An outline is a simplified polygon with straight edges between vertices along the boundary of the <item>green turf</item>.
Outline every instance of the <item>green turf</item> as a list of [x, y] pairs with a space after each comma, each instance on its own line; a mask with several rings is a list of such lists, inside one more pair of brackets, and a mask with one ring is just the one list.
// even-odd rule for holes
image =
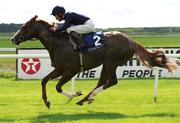
[[[14, 70], [15, 72], [16, 66], [16, 59], [12, 58], [0, 58], [0, 69]], [[0, 54], [13, 54], [17, 53], [13, 51], [9, 51], [3, 52], [5, 51], [0, 51]], [[1, 75], [1, 71], [0, 73]]]
[[[62, 95], [58, 94], [55, 89], [56, 81], [50, 81], [47, 85], [47, 91], [49, 99], [51, 102], [51, 109], [47, 109], [43, 103], [41, 96], [41, 87], [40, 80], [21, 80], [17, 81], [13, 79], [8, 79], [4, 78], [0, 80], [0, 123], [12, 122], [15, 123], [68, 123], [180, 123], [180, 81], [176, 79], [160, 79], [159, 83], [158, 98], [158, 102], [156, 103], [153, 102], [153, 96], [154, 84], [153, 79], [148, 79], [142, 80], [138, 79], [134, 80], [123, 80], [119, 81], [119, 84], [101, 93], [95, 97], [95, 101], [91, 104], [84, 104], [84, 106], [79, 106], [74, 104], [83, 97], [78, 97], [73, 100], [68, 104], [64, 104], [68, 99]], [[84, 81], [76, 81], [75, 90], [81, 89], [86, 95], [95, 85], [97, 81], [89, 80]], [[70, 82], [63, 89], [70, 91]]]
[[135, 36], [133, 37], [134, 36], [130, 37], [137, 42], [141, 43], [143, 46], [148, 47], [180, 47], [180, 37], [174, 36]]
[[19, 46], [15, 45], [13, 45], [11, 41], [9, 40], [11, 39], [0, 39], [0, 48], [43, 48], [43, 45], [39, 42], [41, 41], [35, 40], [21, 43]]

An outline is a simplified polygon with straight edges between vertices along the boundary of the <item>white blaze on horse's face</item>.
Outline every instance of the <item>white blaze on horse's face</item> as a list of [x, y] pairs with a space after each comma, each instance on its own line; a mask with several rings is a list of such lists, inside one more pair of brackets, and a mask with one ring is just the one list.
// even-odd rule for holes
[[18, 45], [22, 42], [32, 39], [34, 35], [34, 33], [32, 25], [33, 22], [29, 21], [27, 23], [23, 25], [19, 31], [17, 31], [17, 32], [11, 39], [12, 43]]
[[24, 28], [23, 30], [24, 26], [25, 28], [25, 23], [21, 28], [21, 29], [17, 31], [13, 37], [11, 39], [12, 43], [16, 45], [19, 45], [22, 41], [23, 43], [24, 38], [23, 33]]
[[18, 34], [20, 31], [21, 30], [18, 30], [11, 39], [12, 43], [15, 44], [16, 44], [16, 38]]

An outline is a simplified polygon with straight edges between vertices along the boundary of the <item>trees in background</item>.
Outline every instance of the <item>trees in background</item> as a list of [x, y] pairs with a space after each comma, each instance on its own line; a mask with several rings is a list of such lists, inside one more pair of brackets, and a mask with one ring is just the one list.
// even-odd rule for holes
[[3, 23], [1, 24], [0, 25], [0, 32], [5, 33], [15, 32], [21, 28], [22, 24], [16, 24], [12, 23], [8, 24]]

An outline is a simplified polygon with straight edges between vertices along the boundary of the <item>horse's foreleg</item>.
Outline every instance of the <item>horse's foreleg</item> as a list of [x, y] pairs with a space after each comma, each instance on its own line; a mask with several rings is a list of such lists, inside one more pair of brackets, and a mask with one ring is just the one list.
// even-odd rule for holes
[[54, 70], [45, 77], [43, 78], [41, 83], [42, 87], [42, 98], [44, 102], [48, 109], [49, 107], [50, 109], [50, 103], [47, 99], [46, 89], [46, 85], [48, 81], [61, 75], [60, 72], [59, 73], [56, 69]]
[[70, 71], [65, 71], [62, 76], [60, 80], [58, 82], [56, 86], [56, 90], [60, 93], [70, 98], [72, 98], [76, 96], [75, 94], [72, 94], [62, 90], [62, 86], [70, 80], [75, 74]]

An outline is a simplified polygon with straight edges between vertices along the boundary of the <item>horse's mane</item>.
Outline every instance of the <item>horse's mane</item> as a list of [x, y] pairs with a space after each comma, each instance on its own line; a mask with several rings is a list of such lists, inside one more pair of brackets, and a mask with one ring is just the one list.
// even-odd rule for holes
[[[61, 38], [69, 36], [70, 35], [66, 32], [65, 31], [61, 32], [50, 32], [54, 38], [55, 37], [59, 39], [60, 38]], [[37, 20], [39, 23], [43, 25], [48, 29], [54, 26], [54, 25], [47, 22], [43, 20]]]
[[37, 20], [38, 22], [48, 28], [53, 27], [53, 24], [51, 24], [43, 20]]

